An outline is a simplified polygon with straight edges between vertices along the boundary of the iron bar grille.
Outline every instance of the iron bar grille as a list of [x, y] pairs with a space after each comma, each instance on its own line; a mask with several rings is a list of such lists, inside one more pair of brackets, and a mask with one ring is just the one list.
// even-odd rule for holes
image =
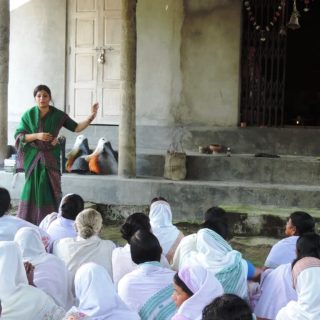
[[[269, 32], [267, 27], [273, 19], [281, 1], [277, 0], [250, 0], [250, 5], [252, 12], [255, 16], [256, 26], [251, 21], [245, 6], [243, 6], [242, 19], [242, 43], [241, 66], [241, 89], [240, 112], [240, 122], [244, 122], [249, 126], [263, 126], [274, 127], [283, 126], [284, 118], [284, 102], [286, 55], [286, 46], [287, 40], [286, 36], [278, 34], [281, 26], [285, 27], [288, 17], [287, 2], [283, 8], [283, 11], [271, 27]], [[257, 29], [256, 25], [261, 27]], [[265, 41], [261, 40], [265, 37]]]

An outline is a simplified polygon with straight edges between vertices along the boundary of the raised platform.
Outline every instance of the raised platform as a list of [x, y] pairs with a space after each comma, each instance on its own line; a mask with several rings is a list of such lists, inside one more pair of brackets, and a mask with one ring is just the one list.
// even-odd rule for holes
[[[137, 158], [137, 179], [127, 179], [111, 175], [99, 176], [93, 175], [63, 174], [62, 179], [63, 194], [74, 192], [78, 193], [87, 201], [111, 205], [124, 205], [135, 206], [148, 205], [153, 197], [161, 195], [169, 200], [172, 206], [175, 220], [190, 221], [201, 220], [205, 211], [212, 206], [238, 207], [237, 212], [243, 212], [241, 208], [245, 206], [255, 208], [255, 212], [249, 212], [251, 216], [259, 215], [259, 211], [263, 213], [264, 208], [276, 208], [272, 213], [276, 215], [277, 208], [287, 208], [289, 212], [293, 208], [297, 208], [315, 212], [320, 208], [320, 187], [319, 183], [320, 169], [320, 162], [314, 157], [306, 157], [284, 156], [275, 159], [265, 158], [256, 158], [251, 155], [233, 155], [229, 157], [222, 155], [211, 155], [189, 154], [187, 159], [188, 175], [186, 180], [178, 182], [162, 179], [164, 159], [164, 154], [139, 154]], [[24, 180], [24, 174], [14, 175], [0, 170], [0, 184], [10, 190], [13, 199], [18, 199]]]

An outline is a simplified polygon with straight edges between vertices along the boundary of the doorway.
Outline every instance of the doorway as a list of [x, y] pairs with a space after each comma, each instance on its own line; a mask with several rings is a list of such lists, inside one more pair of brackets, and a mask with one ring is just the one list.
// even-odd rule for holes
[[242, 51], [241, 58], [241, 88], [240, 121], [250, 126], [282, 127], [287, 126], [320, 126], [320, 43], [317, 39], [317, 33], [320, 29], [320, 1], [310, 1], [308, 13], [304, 11], [306, 5], [304, 0], [297, 0], [297, 8], [301, 15], [299, 21], [301, 28], [294, 30], [286, 28], [292, 11], [293, 0], [252, 0], [244, 2], [242, 13], [243, 17]]
[[100, 107], [96, 118], [94, 124], [119, 124], [121, 99], [120, 92], [120, 63], [121, 19], [121, 1], [117, 0], [70, 0], [68, 3], [68, 52], [67, 61], [68, 65], [67, 70], [67, 103], [69, 112], [71, 117], [78, 121], [86, 119], [89, 113], [91, 105], [98, 100]]
[[304, 12], [305, 6], [304, 1], [297, 1], [297, 8], [301, 15], [299, 21], [301, 28], [294, 30], [288, 30], [287, 40], [286, 79], [284, 113], [284, 125], [316, 126], [320, 126], [320, 42], [318, 39], [318, 33], [320, 30], [320, 1], [310, 1], [309, 7], [310, 11]]

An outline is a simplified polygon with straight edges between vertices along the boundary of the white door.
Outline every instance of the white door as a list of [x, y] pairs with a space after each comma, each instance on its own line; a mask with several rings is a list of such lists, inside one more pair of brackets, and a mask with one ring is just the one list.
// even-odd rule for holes
[[70, 0], [68, 3], [68, 73], [67, 77], [68, 81], [68, 87], [67, 98], [70, 116], [78, 121], [84, 120], [89, 114], [91, 104], [96, 101], [100, 102], [99, 114], [93, 123], [102, 124], [119, 124], [120, 106], [120, 49], [121, 27], [121, 0]]

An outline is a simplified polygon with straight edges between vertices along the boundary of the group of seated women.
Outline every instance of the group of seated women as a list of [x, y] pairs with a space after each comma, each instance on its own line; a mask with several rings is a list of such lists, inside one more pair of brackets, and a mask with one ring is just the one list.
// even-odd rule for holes
[[295, 212], [290, 215], [286, 228], [287, 238], [280, 241], [272, 248], [263, 268], [256, 268], [228, 243], [228, 221], [226, 212], [218, 207], [210, 208], [205, 214], [203, 223], [198, 232], [185, 236], [172, 222], [172, 213], [169, 203], [163, 198], [155, 198], [151, 202], [149, 215], [134, 213], [127, 217], [119, 231], [127, 244], [123, 247], [117, 247], [111, 240], [103, 240], [98, 236], [104, 223], [101, 214], [94, 209], [84, 209], [83, 199], [77, 194], [66, 195], [61, 201], [59, 212], [50, 214], [41, 222], [39, 227], [12, 216], [6, 214], [10, 206], [10, 195], [6, 189], [0, 187], [0, 283], [1, 319], [7, 320], [24, 318], [29, 319], [75, 320], [79, 319], [150, 320], [250, 320], [254, 319], [267, 320], [311, 320], [320, 319], [320, 294], [317, 289], [320, 285], [320, 236], [314, 232], [315, 221], [308, 213]]

